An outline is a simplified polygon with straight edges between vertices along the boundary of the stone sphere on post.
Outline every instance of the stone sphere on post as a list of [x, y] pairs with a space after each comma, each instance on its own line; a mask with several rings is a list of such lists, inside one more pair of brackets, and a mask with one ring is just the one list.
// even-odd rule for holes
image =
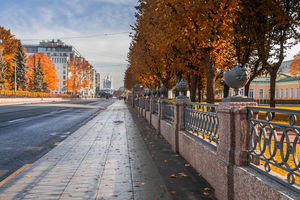
[[159, 89], [159, 93], [163, 95], [162, 96], [161, 98], [163, 99], [167, 98], [167, 88], [164, 86], [163, 86]]
[[230, 98], [226, 98], [225, 101], [229, 100], [228, 99], [236, 101], [250, 101], [253, 99], [247, 98], [244, 96], [239, 95], [239, 90], [246, 85], [250, 78], [250, 70], [247, 65], [242, 66], [238, 63], [236, 63], [232, 69], [224, 72], [224, 80], [227, 85], [235, 90], [235, 94], [234, 96]]
[[147, 88], [145, 88], [144, 91], [144, 96], [145, 98], [148, 94]]
[[185, 80], [183, 79], [182, 79], [178, 82], [177, 82], [176, 86], [176, 90], [179, 91], [179, 96], [175, 98], [180, 99], [184, 99], [189, 98], [184, 95], [184, 94], [187, 89], [188, 86]]
[[151, 93], [152, 91], [152, 95], [154, 98], [157, 92], [156, 91], [156, 89], [152, 89]]

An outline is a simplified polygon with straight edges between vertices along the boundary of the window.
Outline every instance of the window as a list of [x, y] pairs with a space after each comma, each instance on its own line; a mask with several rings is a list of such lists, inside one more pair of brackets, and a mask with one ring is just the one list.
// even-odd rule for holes
[[296, 98], [299, 98], [299, 88], [296, 88]]
[[280, 89], [280, 98], [283, 98], [283, 89]]
[[276, 89], [275, 92], [275, 98], [278, 98], [278, 89]]
[[250, 98], [254, 98], [254, 89], [250, 89], [249, 92], [249, 96]]
[[229, 89], [229, 96], [232, 96], [232, 89]]
[[288, 88], [285, 88], [285, 98], [288, 98]]
[[244, 88], [242, 88], [241, 90], [240, 88], [239, 94], [242, 96], [244, 96]]
[[47, 53], [47, 56], [50, 57], [50, 53]]
[[66, 71], [64, 69], [63, 74], [66, 74]]
[[264, 98], [264, 90], [263, 89], [259, 89], [259, 98]]
[[294, 92], [292, 87], [291, 89], [290, 87], [290, 97], [292, 100], [293, 96], [293, 92]]
[[63, 76], [64, 81], [66, 78], [66, 76]]
[[271, 98], [271, 90], [269, 88], [268, 93], [268, 98]]

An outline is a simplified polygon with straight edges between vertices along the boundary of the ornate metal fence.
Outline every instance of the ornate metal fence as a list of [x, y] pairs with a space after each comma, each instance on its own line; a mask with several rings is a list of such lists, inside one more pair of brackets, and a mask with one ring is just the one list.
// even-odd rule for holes
[[173, 103], [169, 101], [165, 101], [163, 104], [164, 108], [164, 112], [163, 115], [164, 119], [165, 119], [170, 122], [172, 123], [174, 120], [174, 107]]
[[184, 110], [184, 116], [185, 116], [184, 120], [185, 130], [207, 141], [216, 145], [217, 144], [219, 139], [218, 132], [218, 116], [216, 111], [217, 105], [210, 104], [190, 103], [185, 103]]
[[154, 99], [153, 102], [153, 114], [159, 115], [158, 114], [158, 103], [156, 99]]
[[265, 171], [268, 175], [272, 170], [272, 174], [276, 173], [281, 176], [271, 176], [274, 178], [288, 185], [292, 188], [299, 187], [300, 181], [300, 124], [297, 120], [297, 116], [300, 117], [300, 110], [277, 109], [256, 107], [248, 107], [248, 131], [249, 157], [250, 165], [256, 168]]

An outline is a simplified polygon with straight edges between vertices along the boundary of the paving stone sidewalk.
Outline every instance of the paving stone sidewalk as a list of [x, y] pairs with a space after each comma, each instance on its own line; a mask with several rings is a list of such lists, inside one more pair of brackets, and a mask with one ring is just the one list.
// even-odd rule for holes
[[[19, 199], [39, 199], [43, 200], [50, 199], [86, 199], [143, 200], [153, 200], [176, 199], [176, 186], [170, 187], [170, 183], [166, 182], [167, 172], [162, 171], [159, 167], [158, 160], [153, 158], [153, 153], [145, 143], [138, 127], [127, 107], [122, 101], [118, 101], [107, 108], [85, 125], [80, 128], [61, 143], [4, 186], [0, 188], [0, 200]], [[189, 199], [214, 199], [213, 194], [199, 198], [192, 194], [181, 194], [180, 198], [187, 197], [182, 200]], [[201, 180], [199, 192], [203, 193], [203, 188], [209, 187], [206, 182]], [[164, 156], [169, 156], [165, 154], [162, 156], [157, 156], [158, 159], [165, 159]], [[183, 165], [183, 161], [178, 161], [177, 165]], [[191, 179], [192, 186], [195, 179]], [[181, 187], [178, 182], [177, 187]]]

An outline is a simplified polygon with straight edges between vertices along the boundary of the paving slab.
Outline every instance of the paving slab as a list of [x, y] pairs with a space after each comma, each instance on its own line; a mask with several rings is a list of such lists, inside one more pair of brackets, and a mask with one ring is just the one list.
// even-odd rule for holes
[[[28, 199], [32, 200], [37, 199], [75, 199], [138, 200], [166, 200], [175, 199], [169, 186], [161, 172], [157, 163], [153, 158], [153, 154], [145, 142], [139, 126], [137, 126], [135, 117], [130, 112], [128, 108], [121, 100], [113, 104], [67, 138], [56, 147], [30, 166], [8, 183], [0, 188], [0, 199], [11, 200]], [[187, 195], [187, 199], [194, 199]]]

